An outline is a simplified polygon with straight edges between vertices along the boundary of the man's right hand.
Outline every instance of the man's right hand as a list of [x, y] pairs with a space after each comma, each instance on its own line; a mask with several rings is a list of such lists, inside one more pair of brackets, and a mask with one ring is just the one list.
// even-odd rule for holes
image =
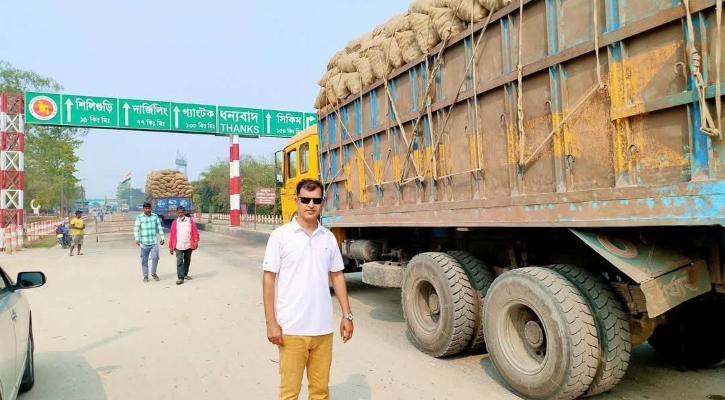
[[172, 256], [174, 254], [174, 250], [171, 248], [170, 247], [169, 251]]
[[269, 341], [273, 344], [278, 345], [283, 345], [283, 340], [282, 335], [283, 335], [281, 326], [276, 322], [267, 323], [267, 337]]
[[135, 244], [138, 246], [140, 246], [140, 242], [137, 240], [136, 239]]

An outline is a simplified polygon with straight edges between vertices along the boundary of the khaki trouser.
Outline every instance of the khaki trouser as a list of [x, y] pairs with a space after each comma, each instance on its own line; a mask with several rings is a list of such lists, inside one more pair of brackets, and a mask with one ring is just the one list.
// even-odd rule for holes
[[279, 369], [281, 381], [280, 385], [279, 400], [298, 400], [304, 371], [307, 367], [307, 379], [309, 383], [309, 400], [329, 400], [329, 377], [332, 358], [333, 333], [325, 335], [317, 336], [301, 336], [283, 335], [283, 345], [279, 347]]

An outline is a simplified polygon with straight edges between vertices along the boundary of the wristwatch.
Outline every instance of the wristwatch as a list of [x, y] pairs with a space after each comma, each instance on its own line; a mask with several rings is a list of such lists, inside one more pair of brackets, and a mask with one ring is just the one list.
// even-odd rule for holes
[[345, 319], [349, 319], [347, 320], [353, 321], [353, 314], [349, 313], [350, 314], [346, 314], [342, 317]]

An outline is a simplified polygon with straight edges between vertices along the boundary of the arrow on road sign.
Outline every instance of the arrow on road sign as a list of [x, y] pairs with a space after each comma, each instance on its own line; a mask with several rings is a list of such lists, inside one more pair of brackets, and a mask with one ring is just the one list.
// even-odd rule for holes
[[66, 105], [67, 122], [71, 122], [72, 120], [71, 107], [73, 103], [70, 99], [67, 99], [65, 103]]
[[175, 128], [178, 129], [179, 127], [179, 110], [178, 106], [175, 106], [173, 110], [174, 114], [175, 122]]
[[307, 116], [306, 119], [306, 127], [310, 127], [313, 122], [315, 121], [315, 117], [313, 116]]
[[128, 103], [129, 102], [125, 102], [123, 107], [124, 111], [125, 121], [125, 125], [128, 126], [129, 124], [129, 111], [130, 107]]
[[269, 134], [271, 133], [271, 116], [269, 112], [266, 113], [266, 118], [267, 122], [266, 127], [267, 128], [266, 133]]

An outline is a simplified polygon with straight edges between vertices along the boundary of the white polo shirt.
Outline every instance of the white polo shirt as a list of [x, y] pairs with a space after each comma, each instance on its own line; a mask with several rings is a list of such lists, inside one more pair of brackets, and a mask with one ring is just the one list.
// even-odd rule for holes
[[315, 336], [333, 333], [333, 307], [328, 285], [330, 272], [342, 271], [344, 267], [342, 256], [334, 235], [326, 228], [320, 225], [310, 236], [298, 223], [296, 217], [292, 221], [274, 230], [268, 241], [263, 262], [263, 270], [276, 273], [275, 308], [277, 321], [282, 328], [283, 335]]

